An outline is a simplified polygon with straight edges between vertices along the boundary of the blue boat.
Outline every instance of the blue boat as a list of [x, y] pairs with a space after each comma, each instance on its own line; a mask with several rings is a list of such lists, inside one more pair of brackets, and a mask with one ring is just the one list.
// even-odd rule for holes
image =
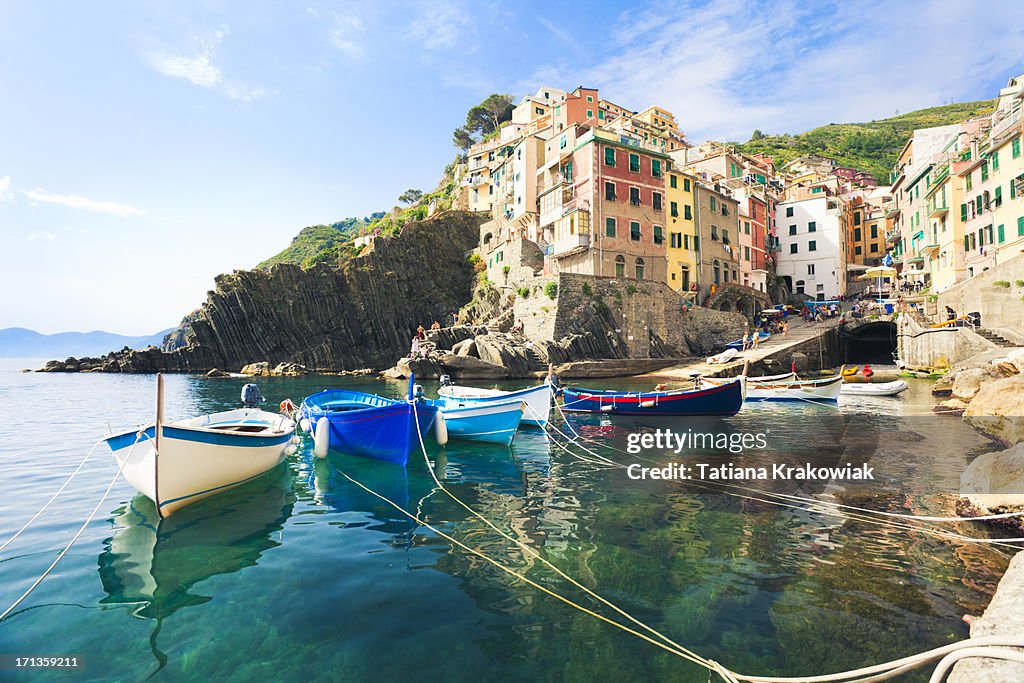
[[326, 418], [329, 431], [328, 448], [350, 454], [385, 461], [406, 466], [410, 453], [421, 447], [420, 435], [425, 439], [432, 428], [438, 411], [436, 407], [423, 402], [413, 402], [411, 380], [408, 400], [398, 400], [367, 393], [345, 390], [326, 390], [304, 398], [299, 410], [300, 418], [307, 420], [315, 441], [321, 418]]
[[553, 388], [547, 383], [535, 387], [514, 391], [509, 391], [453, 385], [446, 381], [447, 376], [445, 376], [438, 391], [439, 399], [449, 407], [464, 407], [492, 403], [504, 403], [515, 400], [524, 402], [525, 406], [521, 424], [532, 425], [544, 428], [549, 420]]
[[455, 402], [444, 399], [426, 401], [439, 410], [444, 420], [449, 438], [472, 441], [511, 445], [523, 416], [524, 404], [522, 400], [497, 401], [479, 402], [461, 407]]
[[642, 392], [625, 392], [566, 387], [563, 391], [563, 409], [568, 412], [604, 413], [614, 415], [645, 416], [731, 416], [739, 412], [746, 394], [745, 378], [740, 377], [721, 385], [704, 389]]

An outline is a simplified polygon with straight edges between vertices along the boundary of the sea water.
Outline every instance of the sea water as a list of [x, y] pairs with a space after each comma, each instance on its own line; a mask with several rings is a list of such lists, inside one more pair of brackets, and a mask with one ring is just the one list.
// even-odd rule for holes
[[[158, 521], [152, 505], [121, 478], [64, 560], [0, 627], [0, 655], [78, 657], [77, 669], [0, 671], [3, 680], [143, 681], [367, 681], [430, 680], [595, 681], [708, 680], [708, 672], [554, 599], [434, 533], [422, 521], [582, 606], [616, 617], [436, 489], [422, 454], [414, 454], [407, 469], [337, 453], [318, 461], [308, 437], [285, 465], [252, 482]], [[981, 613], [1009, 559], [1009, 550], [868, 522], [851, 510], [838, 515], [793, 508], [753, 491], [775, 486], [784, 493], [909, 514], [952, 515], [959, 475], [972, 457], [994, 448], [956, 418], [928, 417], [929, 383], [911, 380], [911, 389], [897, 398], [860, 398], [835, 405], [747, 404], [738, 416], [705, 428], [767, 433], [768, 449], [744, 452], [625, 452], [637, 430], [694, 428], [687, 421], [621, 423], [604, 415], [554, 419], [554, 427], [577, 439], [576, 446], [524, 427], [511, 448], [459, 443], [429, 447], [431, 465], [453, 495], [588, 587], [682, 645], [745, 674], [816, 675], [892, 659], [968, 636], [962, 615]], [[44, 504], [102, 435], [153, 419], [153, 376], [19, 373], [42, 362], [4, 360], [0, 366], [0, 402], [6, 415], [0, 433], [0, 544]], [[102, 444], [63, 494], [22, 536], [0, 553], [0, 609], [6, 609], [45, 570], [90, 514], [117, 470]], [[728, 489], [700, 481], [631, 479], [624, 468], [596, 464], [597, 457], [648, 467], [695, 460], [753, 468], [779, 459], [830, 464], [869, 459], [881, 476], [877, 482], [791, 483], [734, 481]], [[166, 410], [169, 420], [236, 407], [243, 380], [173, 375], [166, 378]], [[334, 386], [402, 396], [405, 383], [321, 376], [259, 380], [272, 406]], [[983, 538], [990, 532], [968, 522], [942, 527]], [[619, 380], [600, 385], [649, 389], [650, 382]]]

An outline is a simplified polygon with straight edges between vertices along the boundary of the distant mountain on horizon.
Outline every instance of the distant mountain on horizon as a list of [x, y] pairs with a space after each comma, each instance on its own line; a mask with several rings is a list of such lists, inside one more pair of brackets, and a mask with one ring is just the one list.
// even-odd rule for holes
[[150, 345], [160, 346], [165, 336], [175, 328], [170, 328], [151, 335], [133, 336], [123, 335], [102, 331], [78, 332], [67, 332], [51, 334], [44, 334], [25, 328], [11, 327], [0, 329], [0, 358], [38, 358], [97, 357], [125, 347], [136, 349], [143, 349]]

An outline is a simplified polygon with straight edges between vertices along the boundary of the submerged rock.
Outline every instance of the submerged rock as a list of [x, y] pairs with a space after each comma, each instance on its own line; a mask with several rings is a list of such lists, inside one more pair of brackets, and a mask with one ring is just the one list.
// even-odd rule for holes
[[964, 421], [1007, 446], [1024, 441], [1024, 375], [1016, 375], [983, 383], [964, 412]]

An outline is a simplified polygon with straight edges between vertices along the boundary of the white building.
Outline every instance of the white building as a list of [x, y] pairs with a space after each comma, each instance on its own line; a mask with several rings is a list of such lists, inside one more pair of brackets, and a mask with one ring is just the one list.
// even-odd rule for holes
[[831, 300], [845, 294], [847, 289], [845, 224], [842, 202], [836, 197], [823, 196], [808, 199], [779, 202], [776, 211], [776, 230], [780, 245], [777, 263], [777, 275], [784, 278], [791, 291], [797, 294], [805, 294], [816, 300]]

